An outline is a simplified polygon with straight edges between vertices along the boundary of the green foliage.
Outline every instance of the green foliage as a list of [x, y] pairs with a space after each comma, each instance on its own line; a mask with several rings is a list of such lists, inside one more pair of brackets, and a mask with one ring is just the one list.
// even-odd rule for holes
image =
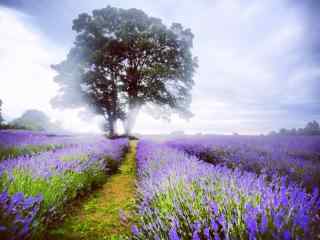
[[84, 195], [94, 187], [99, 186], [104, 183], [107, 177], [104, 171], [96, 166], [87, 171], [78, 173], [78, 172], [69, 171], [58, 175], [51, 176], [45, 179], [40, 177], [36, 178], [32, 176], [32, 174], [26, 171], [16, 170], [13, 173], [13, 180], [6, 174], [2, 174], [0, 178], [0, 191], [7, 189], [10, 195], [12, 195], [18, 192], [23, 192], [26, 197], [35, 196], [41, 193], [43, 200], [40, 210], [39, 216], [37, 220], [39, 226], [37, 229], [37, 234], [40, 238], [45, 230], [45, 226], [50, 225], [61, 218], [63, 215], [64, 208], [68, 202], [72, 201], [80, 195]]
[[2, 192], [6, 190], [8, 185], [9, 185], [10, 181], [10, 178], [8, 174], [6, 173], [8, 172], [3, 172], [0, 176], [0, 192]]
[[[191, 239], [193, 235], [188, 235], [188, 233], [193, 232], [193, 223], [198, 222], [204, 223], [209, 226], [211, 220], [214, 216], [208, 202], [213, 201], [217, 203], [219, 214], [223, 214], [228, 222], [233, 222], [234, 224], [230, 225], [228, 230], [233, 238], [231, 239], [247, 239], [247, 234], [244, 221], [245, 206], [248, 204], [255, 206], [260, 202], [260, 195], [253, 195], [249, 196], [240, 193], [236, 186], [231, 184], [229, 191], [239, 192], [240, 196], [237, 200], [233, 198], [226, 199], [225, 194], [226, 189], [223, 189], [219, 182], [213, 182], [208, 180], [206, 184], [200, 185], [196, 183], [187, 183], [182, 181], [178, 182], [169, 179], [168, 184], [165, 191], [159, 191], [151, 200], [150, 205], [153, 211], [147, 212], [143, 215], [138, 215], [137, 224], [146, 225], [154, 221], [155, 217], [153, 214], [156, 214], [156, 219], [161, 219], [161, 223], [157, 222], [161, 227], [157, 233], [151, 232], [149, 233], [145, 232], [143, 236], [155, 236], [152, 234], [157, 234], [162, 239], [168, 239], [167, 233], [169, 232], [172, 226], [172, 215], [179, 223], [179, 231], [181, 235], [181, 239]], [[204, 193], [209, 185], [211, 189], [215, 189], [212, 195], [205, 199]]]
[[23, 192], [27, 196], [35, 196], [40, 193], [43, 195], [43, 206], [42, 210], [45, 214], [51, 207], [55, 207], [55, 211], [62, 210], [63, 205], [68, 201], [73, 199], [82, 191], [86, 191], [90, 190], [92, 186], [99, 185], [104, 181], [106, 177], [103, 171], [99, 169], [91, 169], [90, 171], [81, 173], [71, 172], [72, 171], [59, 175], [54, 175], [48, 179], [40, 178], [34, 178], [28, 173], [24, 171], [14, 171], [14, 181], [10, 182], [7, 186], [10, 194], [13, 194], [17, 192]]

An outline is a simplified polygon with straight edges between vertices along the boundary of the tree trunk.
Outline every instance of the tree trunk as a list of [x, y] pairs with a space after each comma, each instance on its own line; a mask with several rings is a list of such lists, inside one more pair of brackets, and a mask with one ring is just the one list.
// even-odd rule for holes
[[129, 65], [133, 65], [128, 71], [128, 80], [127, 78], [128, 84], [128, 94], [129, 100], [128, 98], [129, 109], [126, 118], [124, 122], [124, 127], [125, 133], [128, 137], [132, 134], [132, 130], [134, 126], [140, 107], [137, 101], [138, 93], [138, 88], [139, 74], [137, 69], [138, 68], [134, 66], [134, 62]]
[[110, 138], [114, 137], [116, 135], [116, 131], [115, 120], [111, 117], [107, 117], [106, 119], [106, 123], [105, 130], [107, 131]]
[[110, 127], [109, 125], [109, 137], [114, 137], [115, 135], [115, 131], [114, 124], [110, 122], [109, 123]]
[[129, 109], [129, 111], [127, 117], [124, 122], [124, 127], [125, 133], [128, 137], [129, 136], [132, 134], [132, 130], [135, 124], [136, 119], [138, 115], [140, 108], [141, 107], [136, 107]]

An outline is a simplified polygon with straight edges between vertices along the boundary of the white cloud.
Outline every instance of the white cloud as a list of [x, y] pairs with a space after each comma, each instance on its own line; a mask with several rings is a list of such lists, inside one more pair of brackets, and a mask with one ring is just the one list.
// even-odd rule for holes
[[31, 30], [24, 24], [22, 19], [26, 19], [28, 17], [14, 11], [2, 8], [0, 10], [0, 44], [1, 48], [0, 63], [1, 69], [0, 76], [1, 82], [0, 95], [4, 102], [4, 107], [7, 115], [15, 117], [20, 114], [22, 110], [36, 106], [42, 109], [48, 108], [48, 100], [57, 89], [54, 83], [51, 80], [54, 74], [50, 70], [50, 63], [55, 58], [50, 49], [46, 49], [41, 40], [41, 35], [35, 31]]
[[21, 115], [24, 110], [31, 109], [38, 109], [43, 111], [50, 115], [53, 119], [62, 121], [65, 127], [74, 130], [96, 130], [97, 126], [82, 123], [77, 116], [77, 111], [60, 111], [52, 109], [50, 103], [50, 99], [56, 95], [58, 87], [53, 80], [55, 73], [51, 70], [50, 65], [62, 60], [65, 50], [57, 47], [47, 42], [40, 32], [26, 24], [30, 17], [9, 9], [4, 8], [0, 8], [0, 69], [0, 97], [4, 103], [3, 110], [5, 115], [12, 119]]

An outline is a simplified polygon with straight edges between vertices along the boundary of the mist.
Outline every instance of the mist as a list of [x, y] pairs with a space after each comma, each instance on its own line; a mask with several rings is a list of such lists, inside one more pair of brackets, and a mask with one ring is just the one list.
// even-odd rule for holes
[[183, 131], [187, 133], [230, 133], [234, 132], [250, 134], [263, 133], [283, 127], [299, 127], [304, 125], [308, 120], [320, 120], [320, 107], [318, 93], [320, 89], [319, 77], [320, 73], [317, 41], [319, 32], [317, 12], [319, 6], [311, 1], [242, 1], [223, 0], [217, 1], [160, 1], [157, 5], [146, 1], [108, 1], [78, 1], [74, 0], [60, 1], [1, 1], [0, 6], [0, 69], [0, 98], [4, 101], [3, 110], [5, 118], [10, 119], [16, 118], [28, 109], [38, 109], [47, 113], [52, 119], [61, 121], [64, 127], [76, 131], [99, 131], [100, 118], [83, 119], [81, 115], [82, 109], [68, 110], [54, 109], [49, 101], [57, 95], [58, 86], [53, 80], [56, 73], [49, 66], [60, 62], [65, 58], [74, 40], [74, 34], [71, 28], [73, 19], [83, 12], [90, 13], [93, 9], [105, 7], [109, 4], [116, 7], [141, 9], [151, 16], [161, 18], [168, 25], [174, 22], [179, 22], [190, 28], [195, 35], [193, 53], [199, 60], [199, 67], [194, 78], [195, 86], [192, 92], [193, 98], [191, 108], [194, 117], [187, 121], [173, 116], [170, 122], [163, 120], [155, 120], [143, 109], [138, 116], [134, 132], [145, 133], [168, 133], [174, 131]]

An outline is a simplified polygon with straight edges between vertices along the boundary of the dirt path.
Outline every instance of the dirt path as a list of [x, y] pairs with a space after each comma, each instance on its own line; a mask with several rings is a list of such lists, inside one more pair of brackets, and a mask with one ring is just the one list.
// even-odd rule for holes
[[[130, 227], [129, 224], [130, 212], [134, 208], [135, 202], [135, 186], [136, 168], [135, 164], [136, 142], [130, 142], [130, 149], [120, 167], [119, 171], [110, 177], [103, 187], [95, 192], [79, 206], [79, 208], [71, 216], [67, 217], [63, 224], [57, 228], [50, 231], [50, 235], [49, 239], [88, 239], [101, 240], [99, 239], [110, 240], [123, 239], [129, 232]], [[120, 217], [123, 215], [127, 217]]]

